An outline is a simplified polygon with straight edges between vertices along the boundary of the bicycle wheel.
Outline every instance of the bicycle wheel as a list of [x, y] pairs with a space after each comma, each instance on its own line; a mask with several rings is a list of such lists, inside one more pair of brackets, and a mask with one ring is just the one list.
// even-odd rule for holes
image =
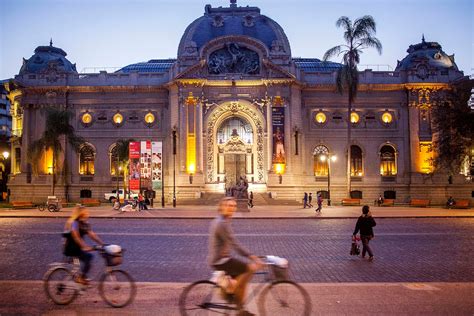
[[310, 315], [311, 311], [311, 302], [308, 294], [304, 288], [292, 281], [283, 280], [281, 281], [276, 281], [267, 286], [262, 292], [259, 298], [258, 306], [259, 310], [259, 315], [265, 316], [276, 315], [295, 316]]
[[179, 308], [181, 316], [200, 315], [221, 315], [223, 314], [228, 315], [237, 314], [237, 309], [235, 305], [224, 298], [224, 292], [216, 283], [206, 280], [202, 280], [193, 283], [186, 287], [181, 294], [179, 300]]
[[50, 205], [47, 206], [47, 207], [50, 213], [51, 212], [55, 212], [56, 210], [56, 206], [52, 204]]
[[136, 294], [136, 285], [132, 277], [126, 272], [122, 270], [111, 270], [103, 274], [99, 282], [99, 292], [104, 301], [111, 306], [117, 308], [126, 306], [132, 302]]
[[69, 269], [62, 267], [58, 267], [48, 271], [45, 275], [44, 280], [44, 288], [47, 295], [53, 302], [59, 305], [66, 305], [71, 303], [76, 297], [78, 293], [78, 288], [76, 284], [73, 279], [73, 275]]
[[44, 204], [40, 204], [38, 205], [37, 206], [38, 210], [42, 212], [45, 210], [46, 206]]

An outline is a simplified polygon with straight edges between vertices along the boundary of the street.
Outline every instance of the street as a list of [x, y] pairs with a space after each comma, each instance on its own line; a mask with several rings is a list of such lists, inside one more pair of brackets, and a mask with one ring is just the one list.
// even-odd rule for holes
[[[376, 259], [372, 262], [348, 255], [355, 219], [233, 219], [234, 233], [242, 244], [256, 254], [271, 254], [287, 258], [290, 263], [290, 278], [315, 291], [311, 293], [312, 299], [318, 302], [318, 314], [342, 314], [350, 312], [354, 307], [336, 304], [343, 296], [365, 300], [364, 287], [369, 287], [375, 296], [384, 294], [385, 309], [378, 303], [375, 313], [396, 314], [404, 309], [406, 314], [415, 311], [433, 314], [433, 310], [417, 305], [417, 299], [436, 305], [438, 314], [444, 314], [456, 308], [458, 313], [473, 314], [474, 306], [466, 293], [472, 293], [474, 278], [474, 242], [474, 218], [425, 218], [389, 219], [378, 219], [372, 244]], [[107, 219], [91, 218], [91, 222], [95, 231], [108, 243], [118, 244], [125, 248], [124, 263], [121, 267], [126, 270], [138, 281], [139, 290], [135, 303], [120, 311], [134, 314], [146, 312], [146, 306], [165, 305], [176, 313], [176, 301], [183, 286], [192, 281], [209, 277], [210, 273], [206, 260], [209, 219]], [[61, 248], [61, 234], [65, 219], [25, 218], [0, 218], [0, 241], [2, 252], [0, 259], [0, 291], [11, 293], [21, 291], [23, 295], [6, 295], [0, 302], [0, 314], [39, 314], [59, 308], [47, 300], [43, 295], [40, 281], [50, 262], [62, 261]], [[82, 303], [93, 300], [85, 294], [81, 304], [61, 307], [62, 311], [70, 310], [90, 312]], [[21, 312], [11, 305], [13, 300], [23, 301], [29, 296], [28, 303], [38, 301]], [[103, 267], [102, 259], [96, 256], [91, 276], [97, 275]], [[111, 312], [100, 299], [94, 299], [102, 312]], [[405, 293], [410, 286], [414, 286], [408, 298]], [[148, 297], [160, 293], [160, 300]], [[359, 311], [372, 311], [361, 305]], [[151, 314], [168, 314], [163, 311]]]
[[[257, 255], [277, 255], [288, 259], [290, 263], [290, 277], [298, 282], [474, 282], [474, 242], [474, 219], [421, 219], [378, 219], [374, 238], [371, 242], [376, 259], [371, 263], [349, 255], [351, 236], [355, 220], [349, 219], [331, 220], [285, 219], [233, 220], [234, 231], [241, 244]], [[137, 281], [156, 282], [189, 282], [210, 275], [206, 259], [209, 219], [183, 219], [111, 220], [94, 218], [89, 221], [105, 242], [120, 245], [125, 249], [123, 268], [131, 273]], [[0, 280], [40, 280], [49, 263], [62, 260], [61, 247], [61, 234], [65, 219], [22, 219], [0, 218], [0, 241], [2, 252], [9, 255], [0, 257]], [[96, 256], [95, 267], [101, 267], [100, 259]]]

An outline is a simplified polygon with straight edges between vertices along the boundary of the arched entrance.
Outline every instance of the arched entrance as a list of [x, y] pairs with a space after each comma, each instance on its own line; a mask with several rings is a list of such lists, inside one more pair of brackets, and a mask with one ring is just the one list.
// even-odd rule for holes
[[249, 103], [233, 101], [219, 105], [207, 116], [206, 124], [207, 128], [207, 152], [205, 157], [206, 161], [206, 183], [210, 184], [214, 184], [218, 183], [227, 187], [236, 183], [240, 176], [246, 176], [250, 183], [265, 184], [264, 163], [264, 127], [262, 114]]
[[243, 176], [248, 177], [254, 177], [254, 166], [253, 162], [254, 154], [254, 135], [252, 126], [246, 119], [238, 116], [230, 116], [222, 122], [217, 129], [218, 157], [218, 175], [224, 174], [225, 187], [229, 188], [239, 183], [239, 178]]

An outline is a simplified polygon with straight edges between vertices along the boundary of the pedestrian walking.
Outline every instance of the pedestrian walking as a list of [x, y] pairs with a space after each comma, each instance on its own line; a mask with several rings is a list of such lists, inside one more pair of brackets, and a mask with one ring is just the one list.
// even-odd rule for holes
[[251, 208], [253, 208], [254, 204], [253, 203], [253, 193], [254, 192], [250, 191], [248, 199], [248, 206]]
[[384, 200], [382, 196], [383, 195], [379, 195], [378, 199], [377, 200], [377, 204], [379, 207], [383, 204]]
[[308, 196], [307, 192], [304, 192], [303, 203], [303, 208], [306, 208], [308, 205]]
[[318, 213], [321, 213], [322, 208], [323, 200], [321, 193], [317, 193], [317, 204], [318, 206], [315, 211]]
[[376, 223], [372, 216], [368, 205], [364, 205], [362, 208], [362, 215], [358, 218], [353, 235], [354, 239], [360, 230], [360, 238], [362, 242], [363, 247], [361, 255], [364, 259], [367, 252], [369, 255], [369, 260], [373, 260], [374, 256], [373, 252], [369, 244], [370, 240], [374, 237], [373, 229], [376, 225]]
[[145, 206], [144, 203], [144, 198], [142, 194], [140, 193], [138, 196], [138, 205], [139, 211], [143, 210]]
[[308, 198], [308, 207], [311, 208], [313, 207], [312, 202], [312, 194], [310, 191]]

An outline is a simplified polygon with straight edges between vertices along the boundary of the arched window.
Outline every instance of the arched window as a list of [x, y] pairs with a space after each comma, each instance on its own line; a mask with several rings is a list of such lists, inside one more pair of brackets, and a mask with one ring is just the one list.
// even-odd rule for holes
[[241, 118], [237, 117], [230, 117], [223, 122], [217, 131], [217, 138], [219, 144], [223, 144], [227, 142], [232, 136], [238, 136], [247, 144], [253, 144], [253, 130], [251, 125], [245, 120]]
[[395, 176], [397, 173], [396, 160], [395, 149], [390, 145], [385, 145], [381, 148], [380, 153], [380, 172], [382, 176]]
[[88, 144], [84, 144], [80, 150], [80, 157], [79, 174], [84, 175], [94, 175], [94, 168], [95, 152], [93, 148]]
[[328, 148], [322, 145], [317, 145], [313, 152], [313, 157], [314, 175], [318, 177], [323, 177], [328, 176], [328, 161], [327, 157], [329, 156], [329, 152]]
[[362, 151], [360, 147], [356, 145], [352, 145], [351, 148], [351, 176], [354, 176], [359, 177], [363, 175], [362, 162]]
[[115, 176], [119, 174], [118, 172], [118, 168], [119, 164], [117, 158], [118, 160], [117, 146], [118, 145], [114, 144], [109, 151], [109, 155], [110, 161], [109, 159], [110, 171], [110, 175]]

